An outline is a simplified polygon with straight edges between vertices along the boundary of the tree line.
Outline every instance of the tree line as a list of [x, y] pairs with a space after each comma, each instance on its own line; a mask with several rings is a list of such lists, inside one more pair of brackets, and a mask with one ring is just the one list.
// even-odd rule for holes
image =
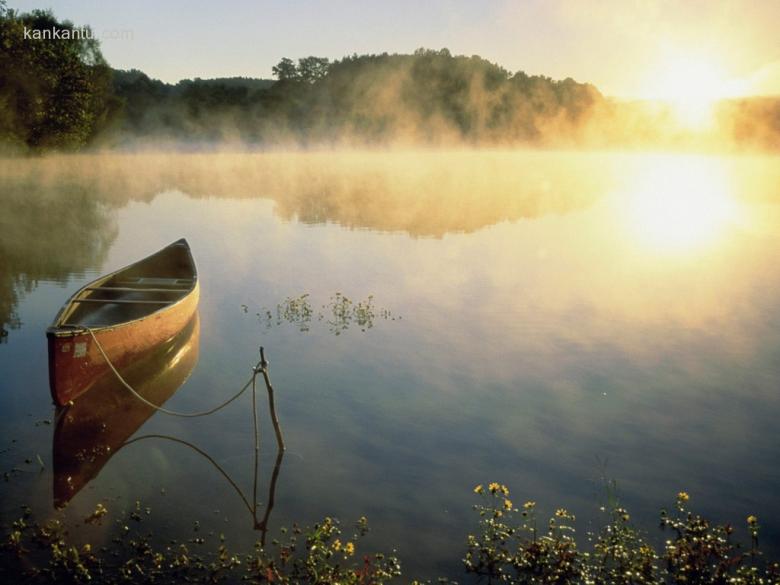
[[276, 80], [237, 78], [209, 80], [194, 79], [168, 85], [141, 72], [113, 70], [106, 62], [95, 38], [46, 39], [25, 37], [24, 29], [75, 29], [73, 22], [57, 20], [49, 10], [19, 13], [0, 5], [0, 141], [9, 149], [76, 149], [95, 144], [114, 146], [145, 140], [204, 143], [236, 140], [245, 143], [335, 141], [345, 137], [356, 140], [409, 140], [431, 142], [454, 138], [473, 140], [505, 138], [531, 140], [541, 132], [540, 119], [562, 117], [575, 121], [603, 96], [591, 85], [511, 72], [478, 56], [454, 56], [447, 50], [421, 49], [410, 55], [353, 55], [337, 61], [311, 56], [294, 61], [284, 57], [273, 69]]
[[[465, 144], [594, 146], [660, 141], [666, 120], [637, 107], [608, 100], [591, 84], [511, 71], [478, 56], [454, 56], [447, 50], [419, 49], [412, 54], [351, 55], [335, 61], [320, 57], [284, 58], [272, 69], [275, 79], [232, 78], [183, 80], [175, 84], [163, 83], [138, 70], [124, 71], [111, 69], [101, 54], [98, 41], [87, 37], [56, 40], [25, 38], [24, 29], [75, 29], [70, 21], [58, 21], [50, 11], [15, 12], [0, 2], [0, 149], [28, 151], [81, 149], [87, 147], [132, 147], [149, 143], [181, 147], [231, 143], [246, 145], [369, 144]], [[780, 100], [755, 106], [752, 102], [739, 105], [740, 122], [730, 131], [741, 140], [780, 147]]]

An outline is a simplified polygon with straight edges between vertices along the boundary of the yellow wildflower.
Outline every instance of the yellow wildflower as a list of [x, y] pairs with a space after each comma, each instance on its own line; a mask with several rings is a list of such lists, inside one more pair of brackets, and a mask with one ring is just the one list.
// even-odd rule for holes
[[753, 526], [757, 524], [758, 520], [756, 516], [755, 515], [751, 515], [747, 517], [747, 523], [751, 526]]
[[684, 491], [682, 491], [677, 494], [677, 498], [679, 502], [687, 502], [690, 498], [689, 494]]
[[565, 509], [561, 508], [556, 510], [555, 515], [555, 516], [565, 518], [569, 516], [568, 511]]
[[335, 539], [332, 546], [333, 550], [338, 551], [341, 549], [341, 543], [339, 539]]
[[527, 501], [523, 504], [523, 508], [527, 510], [534, 508], [536, 504], [535, 501]]
[[484, 489], [482, 484], [480, 484], [476, 486], [473, 491], [477, 494], [481, 494], [484, 493]]
[[495, 482], [493, 482], [489, 484], [488, 488], [490, 492], [490, 493], [494, 494], [500, 490], [501, 485]]
[[355, 551], [355, 547], [353, 543], [348, 541], [344, 547], [344, 551], [347, 556], [349, 556], [353, 555]]
[[507, 498], [504, 501], [504, 508], [507, 510], [511, 510], [513, 505], [511, 500]]

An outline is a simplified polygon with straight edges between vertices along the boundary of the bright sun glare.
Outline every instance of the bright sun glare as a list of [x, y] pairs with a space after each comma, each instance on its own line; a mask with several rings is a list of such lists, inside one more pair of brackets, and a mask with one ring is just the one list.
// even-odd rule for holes
[[678, 55], [666, 58], [664, 64], [649, 77], [644, 94], [648, 98], [669, 102], [673, 107], [678, 123], [688, 128], [699, 129], [706, 128], [712, 122], [713, 108], [716, 101], [743, 93], [738, 81], [728, 78], [724, 71], [716, 62], [705, 57]]
[[729, 181], [723, 168], [707, 158], [689, 157], [659, 156], [649, 157], [635, 176], [633, 184], [622, 201], [631, 231], [644, 245], [656, 250], [681, 252], [694, 249], [713, 242], [737, 216], [738, 206], [729, 189]]

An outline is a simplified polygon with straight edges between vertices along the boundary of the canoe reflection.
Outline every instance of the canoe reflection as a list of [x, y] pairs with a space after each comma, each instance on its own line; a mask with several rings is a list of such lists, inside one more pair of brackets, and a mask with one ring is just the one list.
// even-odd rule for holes
[[[95, 477], [119, 448], [155, 411], [152, 407], [141, 402], [124, 387], [110, 371], [95, 383], [90, 392], [82, 396], [71, 405], [57, 408], [53, 444], [53, 499], [55, 507], [59, 508], [65, 505], [91, 480]], [[144, 398], [157, 405], [162, 405], [184, 384], [198, 361], [199, 341], [199, 317], [197, 312], [190, 321], [175, 337], [156, 346], [136, 361], [121, 370], [122, 375]]]

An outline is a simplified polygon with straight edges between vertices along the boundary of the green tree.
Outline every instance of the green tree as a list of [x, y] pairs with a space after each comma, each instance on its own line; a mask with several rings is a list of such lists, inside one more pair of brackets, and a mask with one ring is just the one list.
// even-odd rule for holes
[[294, 62], [290, 59], [284, 56], [277, 65], [272, 67], [272, 72], [280, 81], [287, 80], [294, 80], [298, 78], [298, 72]]
[[298, 77], [301, 81], [312, 83], [324, 78], [328, 72], [330, 64], [329, 59], [312, 56], [298, 59], [298, 65], [297, 69]]
[[[37, 10], [21, 14], [4, 7], [0, 14], [0, 142], [34, 149], [51, 148], [77, 148], [85, 145], [106, 122], [112, 105], [111, 84], [111, 72], [100, 51], [98, 42], [87, 28], [76, 29], [70, 21], [58, 21], [50, 11]], [[70, 31], [59, 38], [47, 38], [42, 34], [31, 34], [31, 31], [54, 31]]]

